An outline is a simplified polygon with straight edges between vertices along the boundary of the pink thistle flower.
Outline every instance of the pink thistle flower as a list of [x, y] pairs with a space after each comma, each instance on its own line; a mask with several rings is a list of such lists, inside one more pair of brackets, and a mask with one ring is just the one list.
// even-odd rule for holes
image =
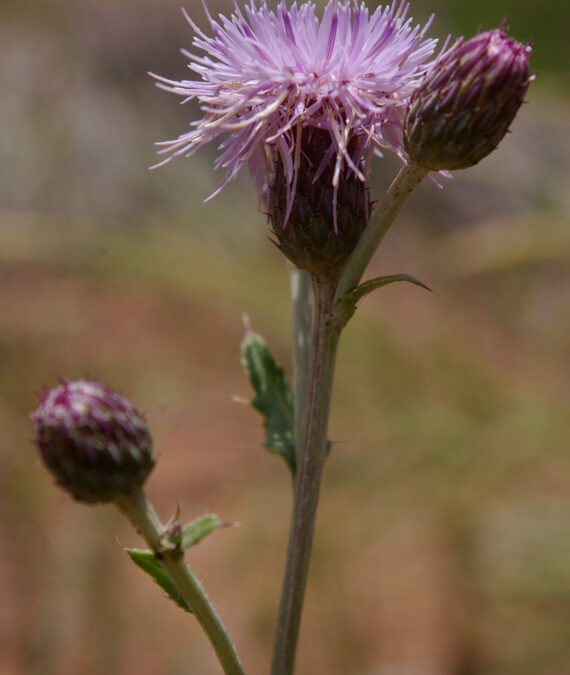
[[[175, 156], [189, 156], [202, 146], [221, 137], [215, 168], [225, 168], [226, 175], [213, 197], [248, 163], [262, 196], [274, 188], [276, 170], [285, 208], [281, 210], [278, 227], [272, 222], [278, 238], [291, 219], [300, 174], [304, 182], [326, 182], [333, 199], [328, 209], [332, 216], [331, 230], [338, 234], [339, 187], [348, 177], [366, 186], [371, 155], [382, 148], [391, 149], [405, 161], [402, 130], [409, 97], [426, 72], [438, 40], [423, 38], [430, 22], [422, 28], [407, 17], [409, 3], [393, 1], [390, 6], [378, 7], [371, 14], [364, 4], [330, 0], [319, 19], [314, 3], [279, 3], [275, 11], [268, 8], [265, 0], [253, 0], [242, 9], [237, 7], [229, 18], [220, 15], [218, 22], [207, 13], [213, 37], [207, 36], [185, 15], [195, 32], [192, 46], [204, 56], [182, 51], [190, 59], [189, 66], [199, 79], [176, 81], [154, 75], [163, 89], [184, 97], [184, 101], [199, 100], [204, 116], [190, 124], [193, 128], [174, 140], [159, 143], [167, 157], [159, 166]], [[318, 151], [308, 146], [316, 139]], [[321, 192], [314, 201], [321, 201]]]
[[193, 46], [205, 55], [183, 52], [190, 59], [189, 68], [199, 76], [196, 80], [175, 81], [154, 75], [160, 87], [184, 97], [184, 101], [199, 100], [204, 115], [191, 123], [192, 129], [175, 140], [159, 143], [167, 158], [157, 166], [179, 155], [189, 156], [208, 142], [221, 139], [215, 167], [227, 170], [224, 179], [210, 199], [221, 191], [247, 162], [265, 203], [279, 247], [296, 265], [319, 275], [339, 273], [369, 220], [370, 202], [367, 181], [372, 153], [386, 147], [406, 161], [403, 139], [403, 125], [409, 98], [427, 70], [438, 40], [424, 39], [427, 26], [414, 25], [408, 15], [409, 3], [395, 1], [370, 13], [364, 4], [330, 0], [319, 19], [314, 3], [279, 3], [275, 11], [268, 8], [265, 0], [252, 0], [242, 9], [237, 7], [229, 18], [221, 16], [217, 22], [207, 13], [213, 36], [209, 38], [185, 15], [195, 32]]

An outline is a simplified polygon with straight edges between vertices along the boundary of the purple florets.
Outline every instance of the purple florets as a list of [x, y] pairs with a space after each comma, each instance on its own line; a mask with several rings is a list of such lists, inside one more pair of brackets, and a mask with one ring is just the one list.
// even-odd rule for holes
[[189, 66], [200, 78], [196, 80], [175, 81], [156, 76], [160, 86], [189, 100], [197, 98], [205, 115], [192, 123], [193, 129], [176, 139], [159, 144], [168, 156], [190, 155], [200, 147], [221, 136], [220, 154], [214, 166], [226, 168], [225, 178], [215, 194], [233, 179], [247, 161], [263, 195], [268, 186], [269, 165], [278, 159], [282, 164], [287, 183], [289, 210], [295, 195], [297, 174], [302, 154], [301, 129], [312, 127], [326, 132], [330, 141], [320, 164], [314, 167], [314, 181], [331, 162], [333, 170], [328, 173], [336, 194], [342, 172], [354, 175], [362, 182], [366, 180], [371, 149], [387, 147], [403, 157], [402, 126], [408, 98], [426, 71], [437, 41], [423, 38], [427, 27], [414, 26], [407, 16], [409, 3], [395, 1], [389, 6], [379, 7], [370, 14], [366, 5], [330, 0], [319, 19], [314, 3], [291, 4], [280, 2], [275, 12], [269, 9], [265, 0], [252, 1], [242, 9], [237, 8], [229, 18], [221, 16], [217, 22], [208, 14], [213, 37], [207, 36], [188, 19], [196, 34], [192, 44], [203, 56], [184, 52], [190, 60]]
[[83, 380], [75, 381], [63, 380], [58, 387], [42, 392], [39, 407], [31, 416], [36, 434], [35, 442], [39, 449], [44, 463], [54, 476], [57, 482], [79, 500], [89, 502], [112, 501], [117, 495], [130, 493], [142, 486], [153, 467], [155, 461], [149, 429], [143, 415], [137, 411], [129, 401], [100, 382]]

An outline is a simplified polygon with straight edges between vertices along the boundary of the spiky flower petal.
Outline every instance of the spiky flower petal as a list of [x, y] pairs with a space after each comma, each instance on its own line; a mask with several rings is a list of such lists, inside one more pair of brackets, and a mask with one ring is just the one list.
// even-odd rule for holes
[[[193, 129], [175, 140], [162, 143], [162, 151], [169, 156], [190, 155], [203, 145], [221, 137], [220, 153], [215, 166], [227, 169], [221, 190], [247, 162], [263, 195], [271, 187], [277, 173], [280, 186], [285, 190], [285, 206], [281, 218], [281, 227], [287, 226], [299, 184], [300, 171], [307, 180], [316, 181], [325, 174], [336, 206], [340, 182], [351, 176], [362, 183], [366, 182], [370, 155], [374, 148], [389, 148], [403, 157], [402, 126], [408, 98], [425, 72], [437, 41], [423, 38], [427, 27], [414, 26], [407, 16], [409, 3], [395, 1], [389, 6], [379, 7], [371, 13], [364, 4], [330, 0], [320, 19], [312, 2], [288, 5], [282, 0], [275, 11], [268, 8], [265, 0], [252, 0], [243, 9], [237, 8], [229, 18], [220, 16], [218, 22], [208, 15], [213, 37], [207, 36], [188, 19], [195, 31], [193, 45], [203, 56], [187, 52], [190, 67], [198, 76], [197, 80], [174, 81], [157, 76], [160, 86], [189, 100], [198, 99], [204, 113], [202, 118], [192, 123]], [[312, 175], [301, 168], [309, 128], [318, 130], [323, 153], [318, 159], [309, 151]], [[336, 210], [330, 205], [336, 231]]]
[[63, 380], [58, 387], [43, 392], [38, 409], [31, 415], [36, 435], [35, 442], [39, 449], [44, 463], [54, 476], [57, 482], [78, 500], [88, 502], [101, 502], [112, 501], [118, 495], [131, 493], [143, 485], [154, 465], [155, 461], [149, 429], [143, 415], [126, 399], [106, 386], [96, 381], [71, 381]]
[[531, 48], [514, 40], [501, 28], [483, 32], [466, 41], [460, 40], [440, 58], [411, 97], [409, 111], [406, 118], [404, 141], [409, 157], [420, 166], [432, 170], [450, 170], [467, 168], [476, 164], [496, 148], [507, 132], [522, 102], [531, 79], [529, 61]]

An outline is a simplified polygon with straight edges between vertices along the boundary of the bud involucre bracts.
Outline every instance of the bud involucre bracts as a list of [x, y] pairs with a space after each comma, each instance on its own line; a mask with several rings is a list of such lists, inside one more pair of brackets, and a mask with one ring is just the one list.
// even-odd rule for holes
[[128, 400], [101, 383], [87, 380], [71, 381], [63, 380], [58, 387], [43, 392], [39, 407], [31, 416], [36, 434], [35, 442], [39, 449], [43, 461], [58, 483], [80, 501], [91, 502], [110, 502], [118, 495], [132, 493], [143, 485], [154, 465], [155, 461], [150, 434], [145, 418]]
[[531, 79], [529, 61], [531, 48], [514, 40], [501, 28], [483, 32], [466, 41], [460, 40], [440, 57], [411, 97], [404, 130], [404, 144], [410, 159], [418, 165], [433, 171], [463, 169], [475, 165], [494, 150], [506, 134], [523, 100]]

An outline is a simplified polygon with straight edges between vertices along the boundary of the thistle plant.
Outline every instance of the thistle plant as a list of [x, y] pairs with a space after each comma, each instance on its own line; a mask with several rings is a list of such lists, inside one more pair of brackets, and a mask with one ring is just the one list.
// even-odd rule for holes
[[[274, 11], [262, 0], [252, 2], [217, 20], [207, 13], [211, 34], [202, 31], [184, 14], [195, 34], [192, 52], [184, 51], [195, 79], [176, 81], [154, 74], [159, 87], [200, 104], [202, 115], [179, 138], [159, 143], [163, 164], [178, 156], [189, 156], [213, 140], [221, 151], [215, 165], [226, 173], [213, 198], [248, 164], [276, 245], [290, 262], [293, 327], [292, 387], [264, 342], [247, 322], [241, 357], [256, 394], [251, 403], [264, 417], [267, 447], [284, 458], [293, 478], [293, 507], [271, 669], [272, 675], [289, 675], [293, 672], [323, 467], [330, 448], [327, 432], [335, 363], [340, 336], [360, 300], [371, 291], [401, 280], [427, 289], [426, 284], [405, 273], [362, 280], [370, 259], [407, 199], [429, 173], [471, 167], [495, 149], [508, 130], [532, 80], [529, 67], [530, 47], [512, 40], [503, 28], [483, 32], [468, 40], [461, 39], [436, 54], [437, 40], [426, 36], [431, 23], [416, 25], [408, 15], [409, 3], [399, 2], [370, 11], [362, 4], [330, 0], [320, 17], [313, 3], [280, 3]], [[80, 500], [115, 502], [150, 544], [150, 551], [130, 555], [184, 608], [194, 613], [208, 635], [226, 673], [243, 673], [233, 644], [183, 558], [184, 550], [222, 522], [213, 515], [182, 527], [177, 516], [164, 528], [141, 490], [155, 460], [145, 422], [129, 403], [98, 383], [65, 383], [45, 396], [34, 418], [40, 452], [58, 482]], [[403, 165], [382, 200], [372, 202], [370, 179], [373, 157], [386, 150], [398, 155]]]

